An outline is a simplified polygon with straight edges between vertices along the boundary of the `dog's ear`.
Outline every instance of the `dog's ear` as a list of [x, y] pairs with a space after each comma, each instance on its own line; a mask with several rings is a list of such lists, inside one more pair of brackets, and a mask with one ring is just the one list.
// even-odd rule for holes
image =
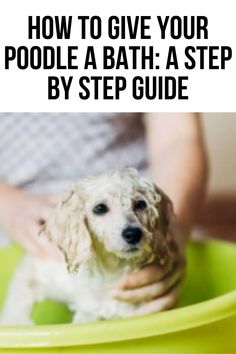
[[175, 219], [175, 216], [172, 203], [168, 196], [152, 182], [142, 179], [140, 183], [141, 190], [140, 191], [143, 195], [148, 203], [147, 216], [149, 230], [153, 233], [154, 251], [156, 254], [157, 258], [163, 265], [168, 262], [175, 257], [177, 250], [172, 228], [172, 225]]
[[160, 203], [157, 205], [159, 212], [160, 227], [164, 235], [167, 235], [170, 229], [172, 223], [175, 217], [174, 211], [173, 204], [169, 197], [160, 189], [154, 185], [155, 191], [160, 197]]
[[174, 218], [174, 214], [173, 205], [169, 197], [159, 188], [155, 184], [150, 182], [143, 179], [141, 184], [142, 188], [141, 192], [145, 197], [148, 203], [149, 207], [149, 218], [152, 223], [151, 228], [159, 228], [165, 236], [168, 233], [169, 229]]
[[76, 271], [81, 263], [84, 263], [89, 260], [92, 254], [92, 241], [87, 224], [84, 203], [80, 195], [81, 189], [78, 184], [74, 189], [66, 192], [62, 200], [58, 205], [44, 226], [41, 232], [44, 235], [63, 252], [69, 271]]
[[161, 261], [164, 264], [168, 262], [171, 263], [175, 262], [178, 255], [178, 248], [177, 243], [175, 239], [174, 228], [175, 228], [176, 216], [174, 210], [173, 204], [169, 197], [160, 189], [156, 186], [154, 186], [156, 194], [160, 196], [160, 202], [158, 203], [159, 221], [159, 231], [160, 229], [159, 237], [159, 241], [162, 240]]

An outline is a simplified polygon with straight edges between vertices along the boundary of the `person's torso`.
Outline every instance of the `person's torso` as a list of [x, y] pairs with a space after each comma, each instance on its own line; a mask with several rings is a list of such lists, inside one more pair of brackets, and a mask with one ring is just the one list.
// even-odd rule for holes
[[131, 165], [142, 171], [146, 171], [147, 161], [144, 133], [141, 117], [137, 114], [95, 113], [0, 113], [0, 180], [32, 190], [47, 191], [61, 190], [78, 179], [87, 175], [94, 175], [109, 169], [125, 165]]

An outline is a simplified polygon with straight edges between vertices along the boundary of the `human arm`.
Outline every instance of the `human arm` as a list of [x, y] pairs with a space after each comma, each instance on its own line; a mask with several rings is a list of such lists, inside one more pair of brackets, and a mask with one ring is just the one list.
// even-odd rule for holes
[[60, 256], [56, 248], [53, 247], [49, 241], [38, 237], [39, 231], [42, 225], [48, 216], [55, 203], [55, 196], [45, 194], [31, 193], [15, 187], [3, 181], [0, 181], [0, 226], [9, 238], [18, 243], [26, 250], [32, 254], [42, 257], [53, 257], [58, 259]]
[[177, 216], [178, 225], [181, 230], [180, 235], [181, 239], [177, 240], [184, 246], [187, 242], [190, 235], [190, 231], [205, 196], [208, 172], [207, 161], [200, 119], [199, 115], [194, 113], [148, 113], [145, 119], [148, 150], [149, 154], [150, 168], [151, 175], [158, 186], [163, 189], [173, 202], [175, 212]]

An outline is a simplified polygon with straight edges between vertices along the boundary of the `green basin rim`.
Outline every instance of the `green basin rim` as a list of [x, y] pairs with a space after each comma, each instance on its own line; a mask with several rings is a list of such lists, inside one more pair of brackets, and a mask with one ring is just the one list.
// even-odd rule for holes
[[[3, 327], [0, 331], [0, 348], [19, 348], [54, 347], [56, 342], [58, 346], [62, 347], [67, 346], [86, 345], [102, 343], [108, 343], [127, 340], [133, 340], [167, 334], [185, 330], [205, 325], [225, 319], [236, 315], [236, 290], [211, 300], [177, 309], [147, 316], [135, 317], [127, 319], [98, 322], [90, 324], [76, 324], [39, 326]], [[29, 342], [26, 346], [26, 340]]]
[[[198, 303], [180, 308], [149, 315], [118, 320], [113, 320], [83, 324], [64, 324], [50, 325], [28, 326], [4, 326], [0, 327], [0, 348], [33, 348], [82, 346], [89, 345], [140, 339], [173, 333], [203, 326], [232, 317], [232, 321], [236, 321], [236, 289], [223, 295]], [[224, 245], [232, 247], [234, 245], [227, 242], [217, 241], [207, 241], [207, 245]]]

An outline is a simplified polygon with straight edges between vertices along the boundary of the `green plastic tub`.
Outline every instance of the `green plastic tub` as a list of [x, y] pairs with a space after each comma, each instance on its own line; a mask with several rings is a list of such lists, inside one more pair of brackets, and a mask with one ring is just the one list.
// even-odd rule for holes
[[[179, 307], [173, 310], [146, 316], [113, 321], [106, 321], [89, 324], [75, 325], [65, 323], [70, 320], [70, 314], [64, 306], [49, 301], [36, 305], [32, 315], [39, 325], [30, 327], [0, 327], [0, 353], [88, 353], [143, 353], [147, 354], [156, 353], [236, 353], [236, 245], [215, 241], [209, 241], [204, 243], [193, 243], [189, 246], [188, 255], [188, 265], [187, 276], [183, 285]], [[0, 250], [0, 305], [6, 295], [8, 283], [14, 269], [22, 254], [15, 246]]]

